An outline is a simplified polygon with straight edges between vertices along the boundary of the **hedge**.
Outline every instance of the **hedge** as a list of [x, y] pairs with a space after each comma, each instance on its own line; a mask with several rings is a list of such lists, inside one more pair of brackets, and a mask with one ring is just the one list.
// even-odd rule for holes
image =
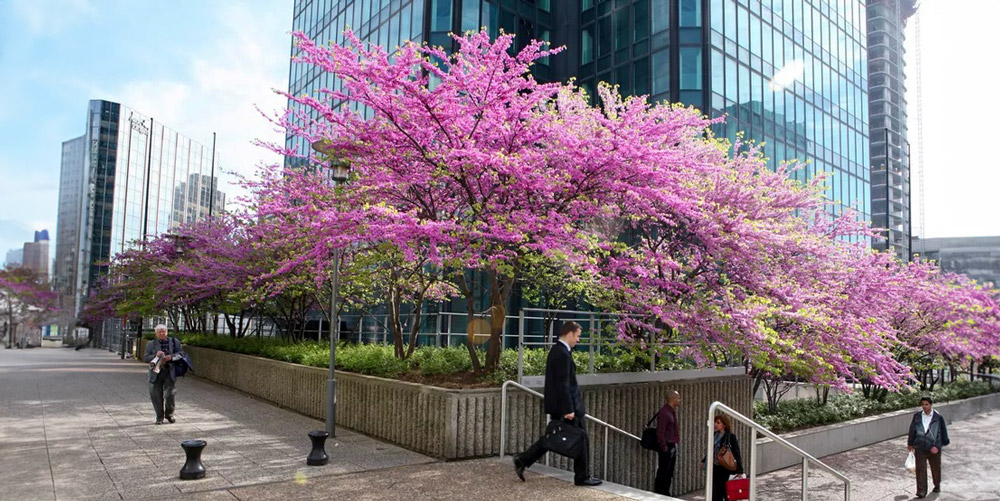
[[[428, 378], [469, 372], [473, 369], [467, 347], [441, 347], [419, 346], [407, 361], [395, 358], [393, 346], [381, 344], [356, 344], [341, 342], [336, 351], [336, 365], [339, 370], [395, 379], [407, 373], [416, 374]], [[329, 342], [306, 341], [293, 343], [273, 338], [243, 338], [206, 334], [179, 334], [182, 344], [239, 353], [322, 368], [329, 367]], [[649, 369], [649, 355], [641, 351], [637, 353], [621, 347], [614, 347], [603, 353], [595, 353], [594, 370], [599, 373], [618, 372], [638, 372]], [[516, 378], [518, 352], [515, 348], [502, 351], [498, 370], [482, 381], [499, 385], [505, 380]], [[542, 348], [525, 348], [524, 375], [544, 375], [547, 350]], [[692, 362], [663, 356], [658, 362], [657, 369], [662, 370], [694, 367]], [[589, 370], [589, 352], [574, 350], [573, 355], [580, 373]]]
[[755, 402], [754, 407], [755, 420], [772, 431], [778, 433], [847, 421], [863, 417], [909, 408], [918, 407], [923, 396], [930, 396], [934, 402], [943, 402], [987, 394], [995, 391], [989, 383], [981, 381], [972, 382], [960, 380], [941, 387], [933, 391], [922, 392], [913, 390], [889, 394], [881, 401], [864, 397], [861, 393], [830, 395], [827, 405], [823, 405], [814, 399], [800, 399], [778, 402], [777, 412], [773, 414], [768, 413], [767, 402]]

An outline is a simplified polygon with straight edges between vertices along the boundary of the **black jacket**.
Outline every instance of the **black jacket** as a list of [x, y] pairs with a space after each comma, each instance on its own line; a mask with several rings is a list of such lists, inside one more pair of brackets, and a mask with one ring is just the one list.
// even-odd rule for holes
[[577, 413], [576, 419], [582, 419], [585, 412], [582, 396], [580, 392], [575, 373], [575, 365], [570, 352], [562, 342], [557, 341], [550, 350], [547, 358], [544, 391], [544, 400], [545, 412], [556, 418], [561, 418], [568, 413]]
[[[728, 445], [733, 455], [736, 462], [736, 470], [731, 472], [731, 474], [744, 474], [744, 468], [738, 440], [735, 434], [727, 431], [723, 437], [720, 445]], [[714, 465], [714, 457], [712, 462]]]
[[934, 447], [941, 448], [950, 444], [945, 421], [943, 417], [935, 411], [933, 411], [931, 422], [929, 430], [925, 433], [922, 421], [923, 410], [915, 414], [912, 419], [909, 431], [907, 445], [923, 451], [929, 451]]

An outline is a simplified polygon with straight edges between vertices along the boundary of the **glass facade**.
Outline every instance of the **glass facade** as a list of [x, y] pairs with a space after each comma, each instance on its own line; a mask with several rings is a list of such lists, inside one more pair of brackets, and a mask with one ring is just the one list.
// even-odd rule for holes
[[867, 221], [871, 215], [870, 203], [867, 18], [864, 0], [839, 0], [832, 2], [811, 2], [807, 0], [597, 0], [582, 2], [580, 36], [581, 56], [578, 75], [580, 84], [592, 92], [600, 80], [617, 85], [623, 94], [649, 94], [654, 101], [667, 100], [697, 107], [711, 117], [726, 116], [726, 123], [714, 127], [715, 135], [734, 139], [742, 130], [744, 139], [762, 142], [771, 167], [792, 159], [808, 162], [808, 166], [792, 175], [804, 182], [822, 172], [828, 174], [826, 198], [834, 202], [833, 213], [839, 213], [846, 207], [855, 207]]
[[[792, 174], [803, 182], [819, 173], [827, 173], [826, 197], [837, 204], [832, 209], [836, 215], [844, 207], [855, 207], [866, 221], [870, 216], [869, 136], [866, 10], [864, 1], [811, 2], [800, 0], [766, 0], [759, 2], [712, 0], [709, 4], [710, 16], [709, 45], [713, 55], [705, 60], [713, 75], [721, 70], [725, 74], [713, 80], [710, 92], [705, 92], [706, 106], [713, 116], [727, 114], [727, 124], [716, 127], [716, 134], [734, 139], [738, 130], [744, 131], [746, 138], [765, 143], [765, 153], [773, 167], [780, 161], [795, 159], [808, 162], [807, 168]], [[689, 103], [682, 92], [679, 101]]]
[[[60, 204], [75, 196], [79, 201], [78, 237], [76, 242], [60, 240], [57, 244], [63, 250], [75, 245], [79, 254], [74, 270], [65, 270], [59, 282], [71, 283], [78, 313], [91, 290], [107, 272], [107, 263], [115, 255], [127, 249], [137, 241], [164, 233], [182, 224], [193, 222], [225, 207], [225, 194], [218, 190], [218, 178], [212, 176], [212, 147], [202, 145], [123, 105], [103, 100], [90, 101], [78, 192], [60, 191]], [[68, 186], [76, 173], [64, 172], [63, 184]], [[64, 230], [60, 219], [60, 233]]]
[[[345, 42], [344, 31], [349, 28], [364, 42], [379, 45], [390, 51], [410, 41], [454, 49], [450, 33], [461, 33], [486, 27], [493, 38], [501, 32], [516, 35], [514, 48], [518, 49], [534, 38], [558, 43], [552, 7], [561, 0], [533, 0], [530, 4], [522, 0], [379, 0], [368, 1], [294, 0], [293, 31], [301, 31], [315, 41]], [[293, 95], [317, 94], [320, 89], [340, 89], [342, 83], [329, 74], [304, 64], [291, 64], [289, 79], [289, 93]], [[532, 68], [536, 77], [545, 81], [565, 78], [571, 75], [568, 63], [555, 70], [548, 61], [540, 61]], [[287, 136], [286, 147], [306, 154], [310, 149], [303, 139]], [[296, 48], [292, 45], [292, 56], [296, 56]]]

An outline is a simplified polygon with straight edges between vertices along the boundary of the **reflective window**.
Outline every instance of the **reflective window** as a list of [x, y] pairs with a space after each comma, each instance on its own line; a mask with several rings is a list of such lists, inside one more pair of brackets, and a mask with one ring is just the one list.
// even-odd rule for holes
[[701, 27], [701, 0], [679, 0], [679, 26], [684, 27]]
[[652, 25], [652, 32], [655, 33], [665, 30], [669, 27], [669, 2], [660, 0], [653, 0], [652, 5], [651, 19]]
[[591, 25], [581, 30], [581, 64], [587, 64], [593, 62], [594, 58], [594, 39], [593, 34], [594, 26]]
[[614, 12], [615, 22], [615, 49], [618, 50], [628, 47], [631, 43], [630, 36], [632, 30], [632, 26], [630, 22], [630, 9], [620, 9]]
[[647, 0], [640, 0], [633, 5], [634, 35], [634, 39], [638, 42], [646, 39], [649, 34], [649, 12]]
[[683, 90], [698, 90], [702, 89], [702, 76], [701, 47], [680, 47], [680, 88]]
[[668, 50], [662, 50], [651, 54], [651, 70], [653, 75], [652, 90], [653, 95], [669, 91], [669, 65], [670, 59]]

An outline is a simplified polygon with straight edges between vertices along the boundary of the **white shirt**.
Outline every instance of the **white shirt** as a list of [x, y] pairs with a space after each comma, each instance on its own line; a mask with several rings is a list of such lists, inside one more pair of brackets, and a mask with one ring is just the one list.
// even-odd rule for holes
[[572, 349], [565, 340], [564, 340], [560, 338], [557, 341], [561, 343], [566, 347], [568, 351], [572, 352]]
[[931, 410], [933, 411], [929, 414], [921, 412], [921, 417], [925, 435], [929, 430], [930, 425], [933, 418], [933, 414], [937, 411]]

